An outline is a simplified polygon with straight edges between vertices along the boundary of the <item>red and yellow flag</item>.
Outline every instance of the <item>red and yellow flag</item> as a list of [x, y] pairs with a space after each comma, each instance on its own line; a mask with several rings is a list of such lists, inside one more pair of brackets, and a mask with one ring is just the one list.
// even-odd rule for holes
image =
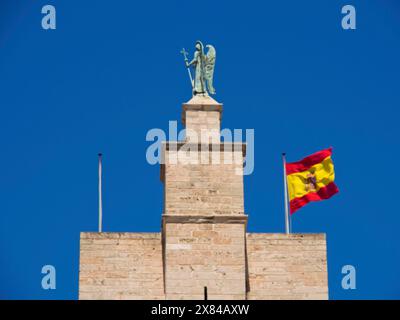
[[332, 147], [315, 153], [297, 162], [290, 163], [286, 163], [286, 172], [287, 178], [290, 208], [290, 213], [292, 214], [299, 209], [308, 203], [314, 201], [318, 201], [328, 199], [339, 191], [334, 182], [335, 175], [334, 172], [334, 166], [331, 158], [332, 152]]

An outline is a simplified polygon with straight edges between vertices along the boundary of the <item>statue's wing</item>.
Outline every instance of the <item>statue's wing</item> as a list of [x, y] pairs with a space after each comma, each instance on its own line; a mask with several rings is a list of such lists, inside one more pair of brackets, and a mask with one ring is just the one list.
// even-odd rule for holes
[[207, 85], [211, 94], [215, 94], [215, 90], [213, 86], [213, 77], [215, 65], [216, 57], [216, 52], [215, 48], [211, 45], [207, 45], [206, 47], [208, 50], [205, 59], [205, 78], [207, 82]]
[[216, 57], [216, 52], [215, 48], [211, 45], [207, 45], [206, 47], [208, 50], [206, 55], [205, 64], [206, 78], [208, 79], [213, 77], [214, 70]]

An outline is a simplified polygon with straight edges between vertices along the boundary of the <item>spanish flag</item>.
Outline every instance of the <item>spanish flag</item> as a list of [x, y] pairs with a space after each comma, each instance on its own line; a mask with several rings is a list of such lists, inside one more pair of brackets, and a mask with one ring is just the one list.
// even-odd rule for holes
[[339, 191], [334, 182], [335, 175], [334, 172], [334, 167], [331, 156], [332, 154], [332, 147], [315, 153], [297, 162], [290, 163], [286, 163], [286, 170], [290, 208], [290, 213], [292, 214], [305, 205], [310, 202], [328, 199]]

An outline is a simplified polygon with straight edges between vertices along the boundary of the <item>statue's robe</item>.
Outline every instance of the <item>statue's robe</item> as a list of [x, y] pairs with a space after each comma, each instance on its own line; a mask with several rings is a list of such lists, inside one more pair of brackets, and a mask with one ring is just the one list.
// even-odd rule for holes
[[194, 93], [197, 94], [206, 93], [205, 82], [203, 71], [204, 69], [204, 58], [198, 50], [194, 54], [193, 64], [195, 65], [195, 70], [194, 89]]

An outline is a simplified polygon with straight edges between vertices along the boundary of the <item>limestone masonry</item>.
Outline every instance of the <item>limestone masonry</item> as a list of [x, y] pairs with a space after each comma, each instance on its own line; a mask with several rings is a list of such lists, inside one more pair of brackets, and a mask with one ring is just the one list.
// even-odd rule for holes
[[[82, 232], [80, 242], [79, 299], [204, 299], [204, 288], [207, 287], [208, 299], [328, 299], [327, 263], [325, 234], [275, 234], [246, 232], [247, 216], [244, 211], [243, 177], [242, 173], [246, 149], [245, 143], [220, 143], [220, 124], [223, 106], [210, 97], [198, 95], [183, 105], [182, 120], [187, 130], [186, 141], [167, 141], [163, 147], [163, 163], [160, 171], [165, 190], [161, 233], [102, 232]], [[198, 146], [198, 152], [184, 150], [189, 146]]]

